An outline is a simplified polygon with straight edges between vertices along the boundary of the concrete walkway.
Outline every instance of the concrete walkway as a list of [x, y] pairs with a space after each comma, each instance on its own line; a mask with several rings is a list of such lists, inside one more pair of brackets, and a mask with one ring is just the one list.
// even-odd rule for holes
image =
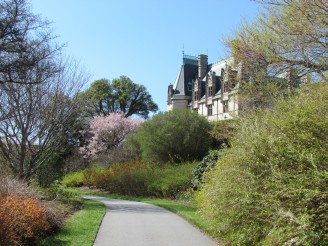
[[99, 246], [180, 246], [214, 246], [218, 244], [212, 240], [183, 219], [171, 212], [165, 209], [149, 204], [124, 200], [103, 198], [104, 197], [84, 196], [82, 197], [102, 202], [106, 205], [106, 212], [96, 238], [94, 245]]

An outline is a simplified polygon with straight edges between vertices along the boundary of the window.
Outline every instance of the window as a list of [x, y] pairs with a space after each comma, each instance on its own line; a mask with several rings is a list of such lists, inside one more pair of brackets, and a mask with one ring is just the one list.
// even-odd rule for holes
[[208, 88], [208, 95], [209, 97], [213, 96], [213, 87], [211, 86], [209, 87]]
[[208, 106], [208, 110], [207, 115], [210, 116], [211, 116], [213, 112], [212, 111], [212, 105], [208, 105], [207, 108]]
[[229, 112], [228, 111], [228, 100], [224, 100], [226, 101], [223, 101], [223, 113]]
[[195, 91], [194, 94], [194, 101], [197, 101], [198, 99], [198, 91]]

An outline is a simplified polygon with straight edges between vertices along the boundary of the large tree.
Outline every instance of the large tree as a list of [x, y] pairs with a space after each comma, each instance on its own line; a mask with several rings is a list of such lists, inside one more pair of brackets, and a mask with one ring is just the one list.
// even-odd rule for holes
[[327, 67], [327, 14], [328, 6], [326, 1], [322, 0], [257, 0], [263, 5], [265, 10], [259, 18], [252, 23], [243, 24], [236, 34], [228, 43], [236, 62], [242, 62], [252, 77], [264, 68], [269, 68], [270, 75], [282, 74], [283, 71], [294, 71], [295, 78], [299, 78], [305, 75], [313, 75], [325, 79]]
[[43, 75], [41, 77], [37, 77], [32, 81], [28, 81], [28, 83], [42, 83], [50, 74], [56, 71], [57, 67], [54, 63], [54, 59], [58, 54], [62, 47], [52, 42], [55, 37], [53, 36], [52, 31], [49, 27], [49, 22], [41, 19], [40, 17], [31, 12], [29, 4], [27, 0], [0, 0], [0, 84], [7, 83], [27, 83], [25, 79], [21, 78], [27, 71]]
[[156, 112], [158, 108], [157, 104], [152, 99], [145, 86], [135, 83], [129, 78], [125, 76], [120, 76], [120, 78], [113, 80], [111, 84], [108, 79], [102, 79], [94, 81], [87, 90], [79, 94], [78, 99], [82, 103], [84, 112], [89, 116], [104, 115], [108, 115], [111, 113], [123, 113], [126, 118], [135, 114], [144, 118], [148, 118], [150, 112]]
[[38, 78], [43, 76], [43, 71], [40, 73], [34, 73], [29, 70], [19, 77], [26, 79], [19, 80], [23, 83], [7, 83], [1, 84], [0, 91], [0, 153], [1, 157], [10, 167], [15, 175], [21, 179], [29, 179], [39, 169], [45, 164], [54, 153], [60, 153], [64, 151], [70, 136], [72, 128], [77, 118], [77, 105], [71, 100], [85, 81], [85, 77], [77, 68], [73, 63], [65, 63], [57, 64], [58, 72], [54, 73], [41, 83], [35, 83]]
[[78, 94], [77, 99], [81, 106], [81, 111], [87, 116], [91, 117], [99, 115], [108, 115], [112, 112], [115, 112], [115, 99], [113, 94], [113, 90], [109, 80], [107, 79], [101, 79], [93, 82], [87, 90]]

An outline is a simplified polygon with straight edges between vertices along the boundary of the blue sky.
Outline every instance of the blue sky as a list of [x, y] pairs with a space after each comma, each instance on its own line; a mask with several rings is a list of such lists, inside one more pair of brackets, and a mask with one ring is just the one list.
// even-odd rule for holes
[[207, 54], [210, 63], [223, 59], [228, 54], [223, 42], [224, 38], [233, 34], [242, 21], [255, 19], [260, 5], [248, 0], [121, 0], [31, 0], [33, 12], [51, 21], [54, 34], [58, 35], [57, 43], [66, 43], [66, 53], [80, 61], [81, 65], [92, 75], [89, 84], [96, 79], [105, 78], [111, 80], [122, 75], [128, 76], [133, 82], [145, 85], [162, 112], [167, 110], [167, 88], [169, 84], [173, 84], [182, 63], [182, 51], [189, 55]]

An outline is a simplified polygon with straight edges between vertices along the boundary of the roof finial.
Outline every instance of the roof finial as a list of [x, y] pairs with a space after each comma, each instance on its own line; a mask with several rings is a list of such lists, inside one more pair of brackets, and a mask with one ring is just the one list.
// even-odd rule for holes
[[182, 49], [183, 47], [182, 52], [184, 58], [184, 43], [183, 45]]

